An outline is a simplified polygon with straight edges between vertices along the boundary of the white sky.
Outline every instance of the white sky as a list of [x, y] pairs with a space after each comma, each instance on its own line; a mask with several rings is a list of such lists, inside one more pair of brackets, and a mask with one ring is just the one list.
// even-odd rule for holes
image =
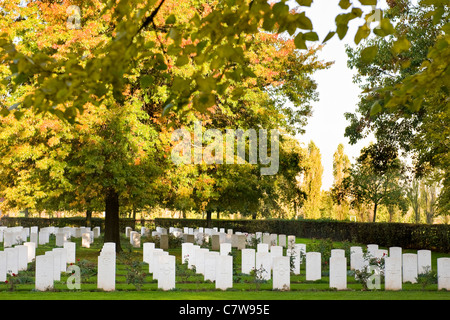
[[[357, 71], [347, 68], [347, 56], [345, 52], [345, 43], [355, 47], [354, 36], [358, 26], [362, 24], [363, 19], [356, 19], [349, 24], [349, 30], [346, 37], [340, 41], [336, 34], [325, 46], [319, 54], [320, 59], [336, 62], [329, 69], [316, 72], [313, 76], [318, 85], [319, 101], [313, 103], [313, 115], [308, 120], [305, 134], [297, 136], [298, 140], [306, 145], [312, 140], [320, 150], [324, 169], [322, 184], [322, 190], [329, 190], [333, 183], [333, 155], [339, 143], [343, 143], [345, 152], [353, 164], [361, 149], [374, 139], [367, 138], [354, 145], [349, 144], [348, 138], [344, 137], [345, 127], [349, 124], [344, 116], [344, 112], [354, 112], [359, 101], [358, 96], [361, 91], [357, 85], [352, 82], [352, 75]], [[338, 5], [339, 0], [315, 0], [311, 7], [306, 9], [306, 14], [312, 21], [314, 30], [318, 33], [321, 42], [330, 31], [335, 30], [334, 18], [339, 12], [344, 12]], [[384, 8], [381, 3], [376, 8]], [[374, 21], [372, 27], [377, 26]], [[369, 6], [367, 13], [372, 9]]]

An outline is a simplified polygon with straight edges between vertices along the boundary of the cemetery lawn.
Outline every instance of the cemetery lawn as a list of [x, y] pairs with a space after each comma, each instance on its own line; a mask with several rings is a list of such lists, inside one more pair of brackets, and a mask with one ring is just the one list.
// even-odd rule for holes
[[[329, 288], [329, 282], [328, 271], [326, 267], [322, 269], [322, 279], [317, 281], [306, 281], [304, 266], [302, 266], [300, 275], [291, 275], [291, 284], [290, 291], [273, 291], [271, 280], [261, 283], [256, 282], [253, 276], [240, 274], [240, 252], [233, 248], [234, 264], [233, 288], [225, 291], [216, 290], [214, 283], [203, 280], [203, 276], [186, 269], [181, 263], [181, 247], [169, 248], [169, 253], [176, 256], [176, 289], [172, 291], [162, 291], [157, 288], [157, 283], [148, 272], [148, 264], [142, 262], [143, 248], [131, 248], [128, 240], [124, 238], [122, 242], [123, 253], [117, 255], [116, 280], [116, 290], [112, 292], [104, 292], [97, 289], [96, 271], [97, 259], [100, 250], [104, 242], [100, 237], [88, 248], [81, 248], [81, 239], [72, 239], [77, 244], [76, 263], [82, 269], [81, 290], [68, 290], [67, 281], [69, 274], [61, 273], [61, 281], [55, 283], [54, 289], [49, 292], [34, 291], [34, 263], [29, 263], [28, 271], [22, 271], [15, 277], [9, 276], [9, 283], [0, 283], [0, 300], [411, 300], [450, 300], [450, 291], [437, 291], [437, 283], [431, 283], [423, 287], [419, 284], [404, 283], [401, 291], [384, 291], [384, 286], [382, 281], [381, 290], [371, 291], [362, 291], [362, 285], [356, 281], [353, 275], [349, 274], [347, 278], [347, 291], [336, 291]], [[46, 245], [40, 245], [36, 250], [36, 255], [40, 255], [55, 247], [55, 239], [51, 239], [50, 243]], [[450, 257], [450, 254], [432, 252], [432, 269], [436, 270], [436, 258], [441, 257]], [[299, 243], [305, 243], [309, 247], [317, 245], [317, 241], [309, 239], [295, 239]], [[354, 244], [333, 242], [333, 248], [346, 248]]]

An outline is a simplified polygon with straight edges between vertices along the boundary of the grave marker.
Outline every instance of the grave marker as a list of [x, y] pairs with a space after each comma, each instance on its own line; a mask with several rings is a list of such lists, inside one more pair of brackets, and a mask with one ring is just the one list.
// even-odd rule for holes
[[107, 251], [101, 253], [98, 258], [98, 263], [97, 284], [97, 288], [106, 291], [115, 291], [116, 263], [116, 256], [115, 252]]
[[160, 255], [158, 258], [158, 263], [159, 267], [158, 274], [158, 289], [161, 289], [165, 291], [175, 289], [175, 256], [169, 255]]
[[403, 266], [402, 270], [403, 276], [403, 282], [407, 282], [416, 283], [417, 281], [416, 279], [418, 275], [417, 262], [417, 254], [409, 253], [404, 253], [406, 254], [402, 254], [402, 260]]
[[444, 290], [450, 290], [450, 258], [438, 258], [437, 261], [437, 270], [438, 290], [446, 289]]
[[244, 274], [250, 274], [251, 270], [255, 268], [255, 264], [256, 254], [255, 249], [247, 248], [246, 249], [242, 249], [241, 254], [241, 259], [242, 263], [241, 264], [241, 272]]
[[273, 259], [273, 290], [290, 290], [290, 264], [289, 257], [282, 256], [278, 256]]
[[334, 255], [330, 257], [329, 283], [330, 288], [335, 288], [338, 290], [343, 290], [347, 289], [347, 260], [344, 255], [343, 257], [341, 252], [336, 252]]
[[232, 287], [233, 283], [233, 257], [226, 255], [219, 255], [216, 259], [216, 271], [215, 288], [218, 289], [225, 290]]
[[47, 255], [36, 255], [35, 274], [35, 289], [39, 291], [44, 291], [48, 290], [53, 289], [54, 285], [54, 272], [53, 268], [54, 268], [53, 256]]
[[431, 271], [432, 267], [431, 262], [431, 251], [429, 250], [418, 250], [417, 253], [418, 273], [419, 274], [423, 274], [427, 272], [427, 271]]
[[319, 252], [307, 252], [306, 255], [306, 279], [307, 281], [311, 281], [320, 280], [321, 278], [321, 253]]
[[398, 256], [394, 255], [395, 256], [385, 258], [385, 290], [402, 290], [402, 265], [401, 260]]

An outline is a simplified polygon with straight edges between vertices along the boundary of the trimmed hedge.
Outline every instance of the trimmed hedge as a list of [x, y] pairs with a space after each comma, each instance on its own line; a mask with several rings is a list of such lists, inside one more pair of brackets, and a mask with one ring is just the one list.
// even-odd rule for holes
[[[211, 226], [221, 228], [232, 229], [235, 231], [254, 233], [258, 231], [263, 232], [292, 235], [303, 238], [330, 239], [334, 241], [347, 241], [366, 244], [374, 243], [384, 247], [399, 246], [405, 249], [428, 249], [441, 252], [450, 253], [450, 225], [436, 224], [432, 225], [418, 224], [394, 223], [376, 223], [318, 220], [281, 220], [277, 219], [257, 220], [223, 220], [211, 219]], [[204, 219], [181, 219], [155, 218], [155, 225], [167, 228], [171, 226], [176, 227], [206, 227], [208, 223]]]
[[[40, 228], [51, 226], [59, 227], [63, 227], [67, 226], [76, 227], [87, 226], [86, 217], [53, 218], [36, 218], [14, 217], [7, 217], [3, 216], [0, 220], [2, 225], [10, 227], [19, 226], [27, 227], [36, 226]], [[154, 220], [138, 220], [126, 218], [121, 218], [120, 220], [119, 227], [122, 232], [124, 232], [126, 227], [131, 227], [134, 229], [136, 225], [140, 225], [153, 226]], [[103, 218], [91, 218], [91, 228], [98, 226], [100, 226], [101, 230], [104, 230], [105, 223]]]

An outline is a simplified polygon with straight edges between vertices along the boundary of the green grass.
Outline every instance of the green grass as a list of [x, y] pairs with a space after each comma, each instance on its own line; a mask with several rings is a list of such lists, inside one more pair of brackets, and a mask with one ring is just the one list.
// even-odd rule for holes
[[[148, 272], [148, 265], [143, 263], [139, 267], [141, 272], [146, 273], [142, 287], [138, 291], [133, 284], [127, 284], [127, 276], [130, 267], [123, 262], [142, 261], [142, 248], [132, 248], [125, 238], [122, 243], [124, 254], [118, 254], [116, 274], [116, 292], [105, 292], [98, 290], [95, 275], [83, 280], [81, 284], [81, 290], [68, 290], [66, 283], [69, 274], [61, 273], [61, 281], [55, 283], [54, 289], [49, 292], [38, 292], [34, 290], [34, 267], [30, 263], [28, 271], [20, 272], [17, 280], [23, 281], [16, 284], [13, 291], [9, 291], [10, 284], [0, 283], [0, 300], [113, 300], [258, 300], [450, 300], [450, 292], [437, 290], [437, 284], [428, 285], [424, 291], [419, 284], [404, 283], [402, 291], [384, 291], [383, 284], [381, 290], [373, 291], [362, 291], [362, 285], [356, 281], [353, 276], [347, 276], [347, 291], [337, 291], [329, 288], [329, 279], [325, 268], [321, 280], [312, 282], [305, 280], [304, 267], [302, 265], [301, 275], [292, 275], [290, 292], [273, 291], [271, 281], [261, 284], [257, 287], [253, 277], [240, 274], [240, 252], [234, 252], [234, 270], [233, 288], [225, 291], [216, 290], [214, 283], [203, 281], [203, 276], [197, 274], [183, 275], [177, 274], [176, 289], [168, 292], [162, 291], [157, 288], [157, 283]], [[96, 264], [98, 255], [102, 245], [102, 240], [98, 239], [90, 248], [81, 248], [81, 239], [73, 239], [77, 244], [77, 259], [91, 261]], [[54, 239], [52, 238], [50, 244], [37, 247], [37, 255], [54, 248]], [[181, 248], [169, 249], [169, 253], [176, 256], [177, 264], [181, 264]], [[436, 270], [436, 258], [441, 257], [449, 257], [450, 254], [432, 252], [433, 269]], [[308, 239], [297, 239], [297, 243], [306, 243], [308, 248], [318, 242]], [[349, 243], [342, 243], [334, 242], [333, 248], [348, 248]]]

